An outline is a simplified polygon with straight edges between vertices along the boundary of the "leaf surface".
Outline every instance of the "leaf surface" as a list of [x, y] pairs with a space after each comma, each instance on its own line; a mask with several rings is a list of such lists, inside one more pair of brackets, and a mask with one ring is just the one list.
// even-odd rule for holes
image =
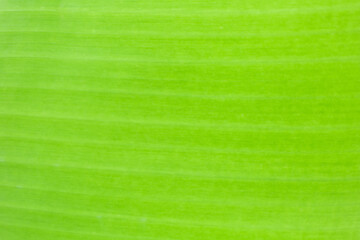
[[360, 240], [360, 82], [360, 0], [266, 0], [192, 1], [139, 0], [135, 1], [86, 0], [42, 0], [22, 1], [0, 0], [0, 239], [7, 240], [77, 240], [81, 239], [156, 240], [231, 240], [239, 239], [278, 240]]

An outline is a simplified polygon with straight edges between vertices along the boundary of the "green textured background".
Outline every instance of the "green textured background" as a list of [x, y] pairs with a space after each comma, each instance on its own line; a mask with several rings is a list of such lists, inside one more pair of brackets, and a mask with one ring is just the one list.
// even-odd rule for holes
[[334, 240], [360, 240], [360, 0], [245, 0], [202, 1], [186, 0], [32, 0], [26, 1], [0, 0], [0, 240], [111, 240]]

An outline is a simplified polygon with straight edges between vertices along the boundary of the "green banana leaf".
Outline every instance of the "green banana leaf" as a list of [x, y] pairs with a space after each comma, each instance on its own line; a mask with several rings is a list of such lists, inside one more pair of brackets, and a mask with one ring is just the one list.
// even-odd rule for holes
[[360, 0], [226, 0], [220, 1], [200, 0], [32, 0], [28, 1], [0, 0], [0, 240], [302, 240], [360, 240]]

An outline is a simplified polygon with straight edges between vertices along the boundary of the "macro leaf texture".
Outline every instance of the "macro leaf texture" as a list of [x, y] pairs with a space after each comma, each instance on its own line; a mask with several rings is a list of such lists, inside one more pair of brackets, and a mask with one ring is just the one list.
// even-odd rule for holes
[[134, 0], [0, 0], [0, 240], [279, 240], [360, 240], [360, 0], [354, 0]]

